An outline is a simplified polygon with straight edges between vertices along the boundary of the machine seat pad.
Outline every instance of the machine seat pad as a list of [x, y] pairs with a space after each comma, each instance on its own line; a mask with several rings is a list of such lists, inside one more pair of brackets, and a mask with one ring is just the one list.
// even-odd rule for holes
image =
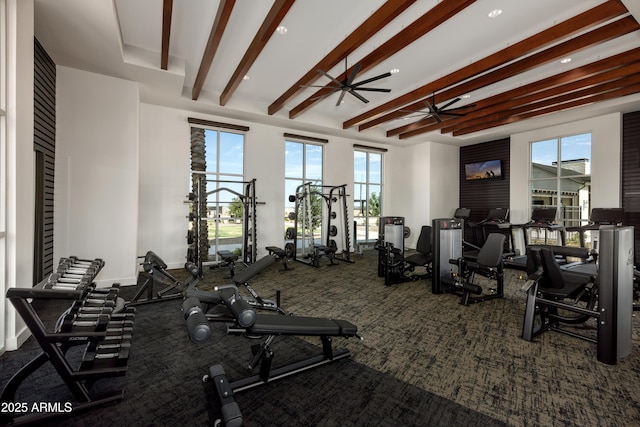
[[254, 263], [238, 272], [234, 275], [233, 280], [236, 284], [243, 284], [248, 282], [251, 278], [255, 276], [261, 272], [266, 268], [275, 262], [277, 260], [272, 256], [265, 256]]
[[257, 314], [256, 321], [253, 326], [247, 328], [247, 333], [261, 335], [287, 335], [310, 336], [336, 336], [351, 337], [356, 335], [357, 331], [357, 327], [349, 322], [342, 320], [335, 320], [324, 318], [296, 316]]

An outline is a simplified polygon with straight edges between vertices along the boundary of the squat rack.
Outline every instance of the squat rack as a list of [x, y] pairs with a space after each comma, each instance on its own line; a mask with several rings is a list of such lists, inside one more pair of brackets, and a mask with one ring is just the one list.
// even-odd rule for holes
[[[257, 250], [256, 233], [257, 227], [256, 208], [257, 204], [256, 197], [256, 178], [249, 181], [229, 180], [215, 180], [207, 179], [206, 172], [198, 171], [191, 171], [194, 178], [194, 192], [189, 195], [189, 200], [192, 205], [192, 210], [189, 216], [192, 226], [187, 235], [189, 246], [187, 258], [191, 262], [195, 263], [202, 273], [202, 264], [209, 262], [209, 250], [207, 210], [208, 199], [210, 195], [225, 191], [237, 196], [242, 204], [242, 224], [243, 228], [242, 239], [242, 262], [249, 265], [257, 260]], [[227, 187], [218, 187], [219, 184], [242, 184], [244, 188], [244, 194]], [[205, 191], [209, 182], [216, 184], [216, 188], [210, 191]]]
[[[293, 259], [316, 267], [319, 267], [319, 258], [326, 254], [333, 265], [333, 260], [339, 260], [351, 263], [350, 251], [351, 243], [350, 239], [346, 184], [337, 186], [321, 185], [315, 185], [309, 181], [297, 187], [295, 195], [288, 196], [290, 201], [295, 201], [294, 227], [287, 230], [285, 238], [295, 240], [291, 253]], [[327, 215], [322, 215], [321, 223], [325, 225], [325, 234], [324, 245], [316, 245], [313, 233], [313, 196], [319, 197], [325, 202]], [[342, 226], [342, 252], [338, 254], [338, 244], [334, 238], [340, 233], [339, 227], [331, 222], [334, 220], [340, 221]], [[337, 210], [341, 210], [340, 219]], [[325, 213], [324, 208], [320, 212]], [[300, 248], [301, 253], [297, 254]]]

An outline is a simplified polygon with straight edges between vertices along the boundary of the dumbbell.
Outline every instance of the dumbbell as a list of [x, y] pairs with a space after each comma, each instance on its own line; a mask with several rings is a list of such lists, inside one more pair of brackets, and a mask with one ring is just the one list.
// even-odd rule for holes
[[77, 332], [81, 331], [88, 332], [101, 332], [106, 330], [110, 320], [111, 316], [106, 314], [95, 316], [91, 318], [87, 317], [82, 318], [82, 320], [78, 320], [76, 316], [67, 313], [63, 318], [60, 328], [60, 332]]
[[131, 342], [124, 342], [119, 344], [100, 344], [90, 343], [86, 349], [80, 366], [80, 370], [87, 370], [95, 368], [116, 367], [126, 366], [130, 354]]
[[200, 301], [194, 297], [190, 297], [184, 300], [182, 307], [184, 317], [187, 323], [187, 328], [191, 341], [195, 343], [203, 343], [211, 336], [211, 327], [202, 309]]

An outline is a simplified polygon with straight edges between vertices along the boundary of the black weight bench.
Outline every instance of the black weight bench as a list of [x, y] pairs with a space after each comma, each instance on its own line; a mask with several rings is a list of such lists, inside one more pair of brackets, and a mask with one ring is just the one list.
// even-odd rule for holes
[[289, 270], [288, 261], [291, 256], [291, 254], [287, 252], [287, 250], [281, 248], [276, 246], [267, 246], [265, 248], [271, 256], [275, 256], [277, 259], [282, 261], [284, 270]]
[[239, 257], [230, 251], [226, 250], [217, 250], [217, 254], [221, 259], [220, 263], [216, 265], [212, 265], [211, 268], [214, 268], [228, 266], [230, 273], [230, 278], [233, 278], [235, 274], [235, 263]]
[[[324, 318], [251, 313], [251, 309], [243, 299], [237, 298], [237, 288], [234, 297], [232, 289], [227, 286], [219, 291], [235, 320], [226, 324], [226, 333], [232, 335], [240, 335], [251, 338], [264, 338], [263, 342], [254, 351], [254, 356], [248, 366], [251, 371], [260, 364], [259, 373], [245, 378], [229, 382], [221, 365], [214, 365], [209, 368], [208, 375], [204, 376], [203, 381], [210, 381], [214, 384], [220, 402], [223, 421], [225, 426], [238, 426], [242, 424], [242, 415], [238, 406], [233, 397], [234, 392], [239, 392], [351, 356], [347, 349], [332, 350], [332, 337], [357, 337], [357, 326], [347, 321]], [[274, 353], [271, 344], [276, 336], [319, 336], [322, 343], [322, 350], [320, 354], [273, 369], [272, 364]], [[188, 298], [183, 304], [183, 311], [190, 337], [193, 342], [202, 343], [210, 337], [211, 327], [202, 309], [201, 304], [196, 298]]]
[[[280, 308], [280, 291], [276, 292], [276, 301], [265, 299], [261, 297], [249, 283], [249, 280], [273, 264], [277, 260], [272, 256], [265, 256], [254, 263], [236, 273], [232, 279], [235, 285], [229, 285], [218, 288], [219, 289], [231, 286], [236, 289], [242, 285], [251, 295], [251, 297], [238, 297], [245, 301], [252, 307], [256, 309], [277, 311], [282, 314], [287, 314], [284, 310]], [[230, 320], [230, 314], [224, 309], [225, 299], [225, 295], [221, 295], [219, 291], [214, 292], [202, 291], [197, 289], [197, 280], [193, 280], [185, 289], [183, 293], [184, 298], [194, 297], [199, 299], [202, 303], [206, 304], [205, 311], [209, 320], [226, 321]]]

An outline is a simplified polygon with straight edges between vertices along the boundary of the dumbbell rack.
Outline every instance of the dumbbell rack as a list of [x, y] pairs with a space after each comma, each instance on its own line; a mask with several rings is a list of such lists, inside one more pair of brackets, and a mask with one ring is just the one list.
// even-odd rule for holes
[[[123, 388], [101, 395], [92, 395], [89, 390], [97, 380], [124, 376], [127, 370], [135, 308], [124, 308], [124, 301], [119, 296], [119, 283], [107, 288], [96, 288], [93, 280], [104, 264], [103, 260], [86, 261], [73, 257], [61, 259], [57, 272], [31, 288], [9, 288], [6, 295], [22, 318], [43, 351], [19, 370], [4, 387], [0, 396], [1, 402], [15, 402], [15, 395], [21, 384], [47, 362], [51, 363], [76, 400], [66, 410], [71, 413], [122, 400]], [[29, 300], [72, 300], [71, 306], [60, 316], [54, 327], [46, 324]], [[63, 415], [67, 412], [36, 412], [0, 414], [0, 425], [17, 425], [28, 424]], [[81, 361], [68, 357], [67, 350], [80, 345], [85, 346]], [[59, 405], [70, 405], [65, 402]]]

